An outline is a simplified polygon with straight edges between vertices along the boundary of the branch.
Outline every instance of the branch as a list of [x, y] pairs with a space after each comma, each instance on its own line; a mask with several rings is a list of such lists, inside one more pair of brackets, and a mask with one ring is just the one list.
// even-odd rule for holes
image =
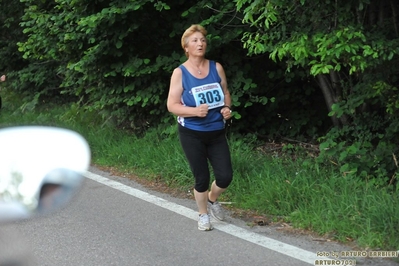
[[397, 21], [397, 12], [395, 2], [394, 4], [393, 0], [390, 0], [391, 7], [392, 11], [392, 16], [394, 27], [395, 32], [397, 37], [399, 37], [399, 31]]
[[319, 148], [314, 148], [315, 145], [310, 143], [306, 143], [301, 141], [296, 140], [284, 137], [281, 137], [282, 140], [286, 140], [286, 141], [298, 143], [310, 148], [306, 148], [306, 149], [315, 151], [319, 151]]
[[[335, 103], [334, 100], [331, 85], [327, 80], [327, 77], [324, 75], [320, 74], [316, 76], [319, 86], [322, 91], [328, 109], [329, 111], [333, 110], [331, 108], [334, 103]], [[334, 126], [338, 127], [340, 126], [338, 118], [336, 116], [332, 116], [331, 118], [334, 125]]]
[[209, 6], [209, 5], [204, 6], [207, 7], [209, 9], [214, 11], [214, 12], [226, 14], [235, 12], [232, 16], [232, 17], [228, 23], [222, 26], [222, 28], [223, 28], [228, 25], [236, 18], [240, 20], [241, 21], [243, 21], [243, 18], [241, 18], [237, 17], [237, 13], [238, 13], [237, 9], [234, 9], [230, 11], [224, 11], [218, 10]]

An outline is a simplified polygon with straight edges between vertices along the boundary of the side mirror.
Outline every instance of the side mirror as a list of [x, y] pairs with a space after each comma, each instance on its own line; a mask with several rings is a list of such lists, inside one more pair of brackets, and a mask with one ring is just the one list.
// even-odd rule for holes
[[83, 175], [90, 165], [90, 149], [88, 144], [82, 136], [75, 132], [70, 130], [52, 127], [38, 126], [22, 126], [0, 129], [0, 222], [12, 221], [29, 218], [33, 215], [51, 212], [63, 206], [69, 201], [79, 188], [83, 179]]

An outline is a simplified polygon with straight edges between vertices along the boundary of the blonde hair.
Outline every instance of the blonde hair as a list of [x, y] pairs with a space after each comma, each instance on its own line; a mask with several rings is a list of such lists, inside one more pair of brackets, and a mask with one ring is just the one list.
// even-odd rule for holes
[[207, 33], [206, 29], [202, 26], [198, 24], [193, 24], [187, 29], [185, 31], [182, 36], [181, 40], [181, 44], [187, 58], [188, 56], [188, 54], [185, 49], [188, 43], [188, 38], [193, 34], [196, 32], [200, 32], [201, 33], [206, 37]]

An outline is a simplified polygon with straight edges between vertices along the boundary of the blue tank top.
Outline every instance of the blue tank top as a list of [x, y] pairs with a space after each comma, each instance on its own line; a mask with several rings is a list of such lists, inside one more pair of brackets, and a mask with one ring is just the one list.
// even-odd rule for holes
[[211, 131], [223, 129], [225, 122], [220, 111], [224, 105], [224, 95], [223, 90], [220, 84], [221, 80], [216, 68], [216, 62], [212, 61], [209, 61], [209, 73], [204, 79], [199, 79], [195, 77], [182, 65], [178, 66], [182, 71], [182, 79], [183, 91], [181, 99], [182, 104], [186, 106], [195, 107], [205, 103], [208, 104], [209, 108], [208, 113], [206, 117], [178, 117], [177, 119], [178, 123], [187, 128], [199, 131]]

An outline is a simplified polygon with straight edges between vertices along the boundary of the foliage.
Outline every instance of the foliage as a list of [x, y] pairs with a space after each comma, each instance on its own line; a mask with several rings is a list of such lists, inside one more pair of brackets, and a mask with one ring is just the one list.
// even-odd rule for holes
[[[241, 16], [232, 1], [179, 1], [172, 3], [157, 1], [84, 1], [60, 0], [54, 2], [30, 0], [25, 0], [13, 6], [23, 12], [21, 22], [16, 18], [13, 27], [20, 35], [14, 38], [10, 45], [20, 50], [19, 59], [23, 64], [9, 67], [8, 72], [15, 73], [7, 86], [26, 94], [26, 100], [32, 108], [44, 102], [74, 102], [84, 106], [90, 111], [94, 111], [121, 127], [142, 131], [161, 123], [170, 124], [172, 119], [165, 106], [170, 74], [185, 58], [180, 47], [180, 37], [186, 27], [194, 23], [200, 23], [207, 28], [209, 44], [208, 58], [221, 62], [225, 69], [233, 99], [235, 123], [232, 130], [246, 134], [255, 134], [272, 138], [281, 136], [298, 137], [303, 134], [311, 138], [322, 133], [324, 129], [320, 122], [325, 119], [327, 111], [322, 107], [312, 111], [314, 105], [319, 103], [317, 92], [310, 83], [306, 92], [299, 90], [301, 80], [293, 77], [286, 76], [279, 66], [266, 57], [248, 57], [242, 47], [241, 39], [243, 31], [249, 26], [241, 24]], [[308, 112], [320, 116], [316, 119], [307, 116]], [[249, 122], [240, 118], [247, 117]], [[313, 93], [316, 97], [308, 97]], [[295, 100], [296, 96], [302, 100]], [[285, 90], [291, 91], [288, 95]]]
[[255, 30], [245, 32], [243, 36], [244, 46], [250, 54], [269, 54], [270, 58], [285, 65], [287, 74], [294, 72], [296, 76], [306, 73], [307, 77], [316, 81], [323, 94], [330, 115], [335, 126], [325, 137], [321, 138], [321, 158], [325, 160], [333, 158], [338, 161], [343, 174], [351, 173], [368, 178], [378, 177], [382, 183], [395, 179], [397, 168], [394, 164], [395, 155], [398, 151], [398, 140], [394, 136], [398, 134], [399, 124], [397, 117], [399, 104], [397, 97], [399, 65], [399, 23], [396, 16], [399, 5], [396, 1], [373, 1], [367, 0], [338, 2], [328, 1], [287, 1], [281, 0], [267, 1], [237, 0], [237, 8], [244, 13], [243, 21], [250, 24]]
[[0, 58], [3, 60], [0, 60], [0, 71], [2, 74], [7, 73], [9, 69], [17, 68], [21, 63], [21, 57], [18, 53], [14, 40], [20, 39], [23, 37], [22, 30], [18, 25], [19, 21], [19, 17], [23, 15], [23, 6], [19, 2], [15, 1], [0, 1], [1, 12], [0, 15], [0, 31], [1, 35], [0, 40]]
[[121, 128], [143, 132], [161, 124], [167, 133], [174, 134], [168, 127], [174, 118], [167, 111], [165, 105], [171, 71], [186, 59], [180, 45], [180, 36], [189, 25], [199, 22], [207, 28], [209, 43], [208, 58], [221, 62], [225, 69], [232, 95], [234, 120], [231, 129], [235, 132], [269, 141], [278, 141], [283, 138], [322, 143], [321, 160], [336, 162], [345, 174], [349, 172], [369, 178], [380, 177], [383, 183], [396, 179], [397, 168], [394, 159], [398, 154], [398, 120], [399, 99], [397, 95], [399, 66], [398, 21], [395, 15], [399, 7], [395, 1], [350, 0], [345, 2], [321, 1], [256, 0], [178, 1], [173, 2], [146, 0], [105, 0], [91, 1], [61, 0], [51, 1], [21, 0], [20, 2], [0, 1], [0, 7], [8, 16], [1, 15], [0, 55], [2, 59], [0, 70], [10, 75], [6, 87], [23, 94], [25, 99], [21, 109], [30, 110], [49, 102], [84, 106], [92, 119], [102, 119]]
[[[23, 18], [24, 32], [29, 35], [28, 41], [18, 44], [25, 57], [58, 62], [57, 73], [62, 78], [60, 94], [76, 96], [91, 110], [105, 110], [104, 115], [115, 118], [118, 124], [134, 129], [142, 129], [159, 122], [159, 118], [163, 117], [164, 122], [172, 118], [166, 113], [165, 102], [169, 77], [174, 67], [184, 60], [184, 55], [179, 47], [181, 33], [187, 25], [201, 21], [207, 27], [212, 21], [223, 20], [224, 12], [214, 13], [206, 1], [198, 2], [177, 1], [173, 5], [157, 1], [102, 1], [98, 3], [90, 1], [59, 0], [55, 2], [54, 8], [38, 4], [33, 0], [24, 1], [30, 7]], [[219, 47], [235, 38], [240, 32], [226, 31], [222, 32], [217, 27], [208, 26], [211, 47]], [[171, 11], [180, 16], [184, 22], [176, 23]], [[220, 2], [228, 8], [234, 6]]]

